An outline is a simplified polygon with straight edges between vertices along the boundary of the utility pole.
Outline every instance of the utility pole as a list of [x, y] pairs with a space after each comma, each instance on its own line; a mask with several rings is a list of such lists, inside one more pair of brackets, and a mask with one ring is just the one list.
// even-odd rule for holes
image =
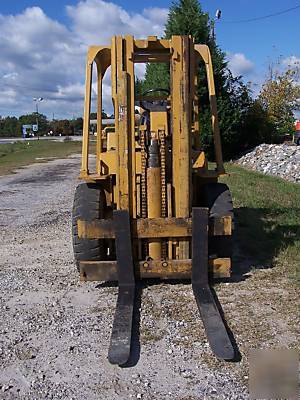
[[38, 116], [39, 116], [38, 105], [39, 102], [43, 101], [43, 98], [41, 97], [39, 98], [33, 98], [34, 103], [35, 101], [36, 107], [36, 121], [37, 131], [38, 141], [39, 139], [39, 131]]
[[220, 9], [217, 9], [216, 11], [214, 20], [212, 22], [212, 37], [214, 41], [215, 39], [215, 21], [216, 21], [220, 20], [221, 16], [222, 13]]

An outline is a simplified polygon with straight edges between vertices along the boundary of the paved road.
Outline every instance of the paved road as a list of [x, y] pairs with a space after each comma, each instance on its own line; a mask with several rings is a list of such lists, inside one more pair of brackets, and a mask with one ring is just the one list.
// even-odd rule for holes
[[[4, 144], [17, 142], [22, 141], [34, 141], [39, 139], [37, 138], [38, 137], [30, 138], [24, 138], [19, 137], [15, 138], [0, 138], [0, 144]], [[63, 141], [65, 137], [64, 136], [60, 137], [40, 136], [39, 140], [51, 140]], [[71, 139], [77, 141], [82, 141], [82, 136], [70, 136]]]

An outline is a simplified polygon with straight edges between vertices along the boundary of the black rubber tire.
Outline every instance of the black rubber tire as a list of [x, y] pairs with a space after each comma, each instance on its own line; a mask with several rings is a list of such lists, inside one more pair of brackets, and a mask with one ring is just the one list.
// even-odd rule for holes
[[98, 185], [94, 184], [81, 183], [77, 187], [75, 193], [72, 214], [72, 228], [73, 246], [74, 256], [77, 268], [79, 271], [79, 262], [83, 260], [90, 261], [96, 261], [105, 260], [107, 251], [104, 239], [89, 240], [91, 239], [80, 239], [78, 236], [77, 219], [82, 219], [86, 221], [94, 221], [105, 217], [106, 203], [105, 193]]
[[[227, 215], [231, 216], [233, 221], [234, 215], [232, 197], [229, 189], [227, 185], [222, 183], [211, 183], [203, 185], [203, 205], [209, 208], [209, 216], [212, 217], [216, 216], [218, 217], [227, 216]], [[209, 238], [209, 255], [215, 255], [219, 258], [228, 258], [232, 257], [232, 236], [214, 236]]]

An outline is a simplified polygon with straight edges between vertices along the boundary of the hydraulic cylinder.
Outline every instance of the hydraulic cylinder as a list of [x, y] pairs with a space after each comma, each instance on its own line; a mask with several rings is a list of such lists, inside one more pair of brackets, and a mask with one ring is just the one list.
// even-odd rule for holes
[[[158, 138], [152, 138], [149, 148], [149, 153], [147, 173], [147, 200], [148, 218], [154, 218], [161, 217], [161, 175], [159, 157], [159, 153]], [[153, 259], [161, 259], [161, 239], [149, 239], [149, 257]]]

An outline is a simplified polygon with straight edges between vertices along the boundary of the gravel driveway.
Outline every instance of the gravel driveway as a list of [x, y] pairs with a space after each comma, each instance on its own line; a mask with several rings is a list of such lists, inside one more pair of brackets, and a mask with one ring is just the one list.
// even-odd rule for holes
[[[0, 299], [1, 314], [0, 321], [0, 398], [7, 399], [143, 399], [248, 399], [247, 388], [240, 375], [241, 363], [212, 362], [213, 356], [208, 346], [190, 284], [144, 284], [141, 293], [142, 305], [139, 316], [139, 340], [136, 344], [138, 362], [128, 369], [110, 365], [107, 360], [107, 354], [117, 292], [117, 287], [94, 283], [80, 283], [73, 261], [70, 228], [71, 207], [79, 169], [80, 159], [77, 155], [65, 160], [56, 160], [43, 164], [36, 164], [25, 168], [13, 175], [0, 178], [0, 217], [1, 233], [0, 252], [1, 256]], [[231, 299], [228, 303], [226, 311], [230, 309]]]

